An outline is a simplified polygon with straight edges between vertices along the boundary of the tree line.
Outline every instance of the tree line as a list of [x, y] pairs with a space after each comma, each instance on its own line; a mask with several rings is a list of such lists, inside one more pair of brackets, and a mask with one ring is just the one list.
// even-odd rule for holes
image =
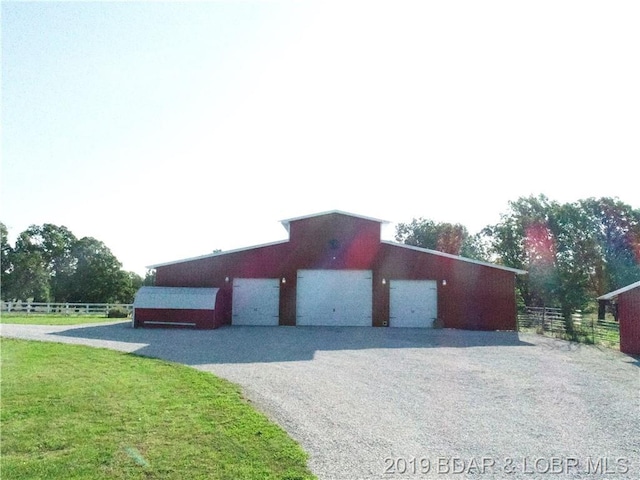
[[539, 194], [509, 202], [507, 211], [501, 215], [498, 224], [487, 226], [478, 233], [471, 236], [466, 227], [460, 224], [441, 223], [421, 218], [396, 225], [396, 240], [403, 243], [503, 265], [528, 271], [528, 275], [517, 276], [518, 301], [520, 305], [535, 306], [551, 306], [561, 308], [567, 319], [574, 310], [589, 310], [595, 306], [595, 299], [599, 296], [640, 280], [640, 211], [614, 198], [589, 198], [568, 203], [559, 203]]
[[52, 224], [32, 225], [18, 236], [13, 247], [8, 243], [6, 226], [0, 222], [1, 246], [1, 296], [4, 301], [32, 299], [36, 302], [124, 303], [132, 303], [135, 293], [146, 280], [134, 272], [123, 270], [121, 263], [104, 243], [92, 237], [77, 238], [67, 227]]

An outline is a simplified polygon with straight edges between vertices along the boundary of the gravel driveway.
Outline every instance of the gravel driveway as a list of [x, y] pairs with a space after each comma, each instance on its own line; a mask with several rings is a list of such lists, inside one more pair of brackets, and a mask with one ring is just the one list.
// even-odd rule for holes
[[309, 466], [320, 479], [332, 480], [433, 478], [497, 478], [553, 479], [568, 478], [640, 479], [640, 361], [619, 352], [555, 340], [531, 334], [445, 330], [309, 327], [227, 327], [212, 331], [131, 329], [130, 322], [97, 325], [55, 326], [2, 325], [2, 336], [86, 344], [121, 350], [183, 363], [241, 384], [249, 400], [288, 431], [310, 454]]

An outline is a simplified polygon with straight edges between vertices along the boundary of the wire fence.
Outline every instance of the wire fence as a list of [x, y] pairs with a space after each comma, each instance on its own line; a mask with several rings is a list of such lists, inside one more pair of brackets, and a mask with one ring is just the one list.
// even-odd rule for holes
[[109, 311], [114, 310], [126, 311], [130, 315], [133, 310], [133, 304], [107, 303], [60, 303], [38, 302], [23, 302], [21, 301], [11, 302], [1, 301], [1, 311], [9, 313], [30, 314], [50, 314], [73, 315], [108, 315]]
[[559, 308], [543, 307], [527, 307], [518, 314], [518, 330], [523, 331], [534, 331], [540, 334], [553, 336], [583, 343], [598, 344], [619, 348], [620, 335], [619, 323], [612, 319], [599, 320], [594, 314], [584, 315], [580, 312], [573, 313], [570, 318], [566, 319]]

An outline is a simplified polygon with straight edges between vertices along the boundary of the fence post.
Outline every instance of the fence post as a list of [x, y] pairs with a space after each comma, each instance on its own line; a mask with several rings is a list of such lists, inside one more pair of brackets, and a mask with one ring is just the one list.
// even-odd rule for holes
[[592, 335], [593, 345], [596, 345], [595, 336], [595, 329], [594, 320], [592, 316], [591, 321], [592, 331]]

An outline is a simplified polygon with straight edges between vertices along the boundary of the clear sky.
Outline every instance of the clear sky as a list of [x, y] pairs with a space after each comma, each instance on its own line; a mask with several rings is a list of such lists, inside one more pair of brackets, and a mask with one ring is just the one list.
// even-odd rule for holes
[[106, 243], [127, 269], [143, 274], [145, 265], [284, 239], [287, 233], [277, 221], [333, 208], [401, 223], [416, 217], [462, 223], [473, 233], [497, 221], [511, 199], [541, 193], [561, 202], [611, 195], [640, 209], [640, 3], [636, 1], [448, 1], [324, 2], [275, 0], [262, 2], [1, 2], [2, 46], [2, 163], [0, 220], [10, 229], [10, 241], [30, 224], [52, 223], [66, 226], [78, 236], [92, 236]]

